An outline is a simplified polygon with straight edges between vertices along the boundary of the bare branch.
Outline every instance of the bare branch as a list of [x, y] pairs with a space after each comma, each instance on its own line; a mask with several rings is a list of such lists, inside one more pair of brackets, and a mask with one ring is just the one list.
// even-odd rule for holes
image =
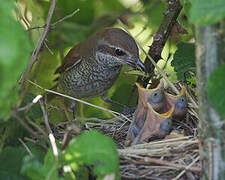
[[[168, 7], [166, 11], [164, 13], [164, 17], [160, 26], [157, 31], [153, 36], [153, 42], [148, 52], [148, 57], [147, 55], [144, 63], [148, 73], [152, 74], [155, 66], [152, 63], [152, 62], [149, 57], [150, 56], [156, 63], [161, 59], [161, 54], [165, 44], [171, 32], [173, 27], [176, 22], [176, 20], [180, 13], [182, 8], [182, 5], [181, 5], [179, 0], [168, 0]], [[139, 77], [137, 81], [142, 84], [142, 86], [146, 87], [150, 79], [151, 78], [145, 78], [144, 81], [140, 78]]]
[[76, 10], [72, 13], [60, 19], [54, 23], [50, 25], [54, 27], [55, 26], [59, 23], [61, 23], [61, 22], [66, 20], [67, 19], [71, 18], [73, 16], [78, 12], [81, 10], [79, 9]]
[[[62, 22], [66, 20], [67, 19], [71, 18], [73, 16], [78, 12], [81, 10], [79, 9], [76, 10], [72, 13], [56, 21], [55, 23], [51, 24], [50, 25], [50, 29], [54, 28], [57, 24]], [[27, 31], [33, 30], [36, 29], [45, 28], [46, 26], [46, 24], [42, 26], [38, 26], [27, 29]]]
[[40, 38], [39, 39], [37, 47], [35, 49], [32, 54], [30, 62], [28, 65], [27, 69], [26, 70], [23, 74], [20, 80], [19, 79], [19, 84], [23, 85], [28, 75], [28, 74], [31, 70], [34, 64], [37, 59], [37, 57], [40, 51], [46, 37], [48, 33], [50, 26], [50, 24], [53, 14], [56, 4], [56, 0], [52, 0], [51, 3], [49, 10], [48, 15], [46, 22], [46, 25], [44, 29]]
[[[127, 121], [131, 122], [131, 120], [129, 118], [122, 114], [111, 110], [109, 110], [105, 108], [95, 105], [79, 99], [77, 98], [72, 97], [58, 92], [44, 88], [37, 84], [29, 80], [28, 81], [28, 82], [45, 91], [53, 94], [67, 98], [72, 100], [77, 101], [79, 102], [93, 107], [107, 112], [113, 115], [113, 116], [118, 118], [119, 119], [123, 121], [125, 121], [125, 118]], [[122, 119], [123, 117], [124, 119]]]
[[42, 100], [39, 100], [40, 104], [44, 119], [45, 125], [47, 129], [49, 134], [52, 133], [53, 133], [48, 122], [48, 116], [46, 110], [45, 112], [45, 108]]
[[37, 138], [40, 138], [38, 136], [26, 123], [16, 114], [17, 112], [16, 111], [12, 113], [12, 117], [13, 117], [18, 121], [20, 125], [24, 127], [30, 134], [33, 134], [31, 135]]
[[29, 155], [33, 157], [33, 155], [31, 151], [27, 145], [23, 142], [21, 138], [18, 138], [18, 139], [25, 148]]
[[181, 176], [188, 170], [190, 170], [194, 168], [195, 167], [191, 167], [198, 161], [199, 161], [200, 157], [199, 155], [197, 158], [193, 160], [193, 162], [188, 165], [180, 174], [177, 174], [179, 175], [172, 180], [176, 180], [180, 179]]

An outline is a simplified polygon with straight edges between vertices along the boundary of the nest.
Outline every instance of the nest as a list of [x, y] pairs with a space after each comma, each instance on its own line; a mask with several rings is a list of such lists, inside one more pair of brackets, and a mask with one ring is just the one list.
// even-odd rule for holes
[[[118, 147], [118, 152], [120, 159], [120, 171], [122, 179], [155, 179], [153, 180], [162, 179], [188, 179], [192, 180], [200, 178], [201, 170], [201, 165], [199, 159], [199, 141], [197, 137], [198, 133], [197, 134], [198, 117], [196, 112], [196, 108], [193, 108], [193, 102], [196, 102], [190, 92], [188, 92], [189, 106], [186, 116], [181, 120], [174, 120], [171, 133], [163, 139], [152, 141], [147, 143], [134, 145], [126, 148], [126, 137], [131, 123], [127, 119], [115, 118], [108, 120], [88, 119], [85, 125], [88, 128], [97, 130], [113, 138]], [[133, 114], [127, 118], [132, 119]], [[172, 133], [174, 132], [183, 132], [181, 133]]]
[[[129, 127], [130, 122], [124, 120], [125, 122], [115, 118], [110, 120], [103, 120], [102, 123], [95, 123], [90, 122], [86, 123], [86, 126], [91, 129], [95, 129], [99, 131], [108, 136], [112, 137], [117, 144], [118, 148], [118, 152], [120, 157], [120, 167], [121, 177], [125, 179], [174, 179], [199, 179], [200, 174], [201, 170], [200, 166], [199, 157], [198, 145], [199, 143], [195, 131], [189, 124], [184, 122], [179, 126], [175, 124], [175, 128], [183, 128], [188, 132], [189, 136], [180, 136], [169, 139], [159, 140], [147, 143], [136, 145], [130, 147], [126, 147], [125, 144], [127, 134]], [[88, 119], [89, 122], [93, 120], [96, 122], [96, 119]]]
[[[118, 117], [107, 120], [103, 120], [95, 118], [76, 119], [85, 122], [85, 127], [90, 130], [97, 130], [102, 133], [113, 138], [118, 148], [118, 152], [120, 159], [120, 173], [122, 179], [152, 179], [156, 180], [161, 179], [172, 179], [176, 180], [181, 179], [188, 179], [192, 180], [199, 179], [201, 174], [201, 164], [199, 154], [199, 141], [197, 137], [198, 133], [197, 134], [198, 117], [196, 111], [196, 107], [194, 107], [193, 102], [197, 104], [190, 92], [188, 92], [188, 100], [189, 104], [186, 116], [181, 120], [174, 120], [172, 126], [172, 130], [170, 134], [163, 139], [154, 140], [147, 143], [139, 144], [128, 147], [126, 145], [126, 137], [134, 114], [130, 114], [128, 118]], [[55, 127], [55, 133], [56, 138], [63, 139], [65, 136], [65, 130], [71, 122], [66, 122]], [[61, 134], [57, 133], [60, 128]], [[181, 133], [172, 133], [174, 132], [183, 132]]]

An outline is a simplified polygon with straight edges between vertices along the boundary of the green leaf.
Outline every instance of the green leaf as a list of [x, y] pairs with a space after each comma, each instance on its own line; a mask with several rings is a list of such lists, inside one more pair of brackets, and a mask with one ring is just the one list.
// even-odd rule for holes
[[212, 104], [216, 110], [222, 117], [223, 118], [225, 118], [225, 113], [224, 109], [225, 105], [225, 68], [225, 63], [221, 65], [216, 69], [212, 72], [207, 82], [208, 88], [207, 86], [208, 94], [209, 98]]
[[1, 91], [0, 92], [0, 116], [5, 120], [9, 118], [12, 106], [15, 105], [18, 96], [16, 91], [17, 89], [17, 82], [22, 72], [26, 66], [30, 52], [30, 47], [29, 40], [25, 31], [20, 23], [15, 21], [12, 12], [14, 7], [12, 1], [2, 1], [0, 4], [0, 16], [2, 17], [0, 20], [1, 27], [0, 30], [0, 83], [1, 81], [0, 87]]
[[22, 138], [21, 139], [25, 136], [29, 136], [28, 132], [20, 125], [16, 119], [11, 118], [7, 121], [4, 121], [0, 123], [0, 132], [1, 136], [0, 137], [0, 147], [7, 146], [17, 146], [21, 144], [18, 140], [18, 138]]
[[18, 179], [24, 179], [26, 178], [21, 175], [20, 174], [20, 170], [22, 163], [23, 158], [26, 154], [25, 149], [22, 147], [12, 148], [14, 147], [6, 147], [0, 154], [0, 179], [8, 179], [8, 178], [17, 180]]
[[[193, 3], [189, 0], [182, 0], [180, 1], [183, 7], [183, 9], [186, 15], [188, 15], [191, 8], [191, 5]], [[180, 23], [180, 22], [179, 21], [179, 23]]]
[[44, 173], [43, 175], [41, 171], [41, 170], [43, 166], [36, 158], [30, 156], [26, 156], [24, 159], [24, 161], [23, 166], [21, 170], [24, 175], [25, 173], [28, 178], [29, 176], [29, 179], [34, 180], [45, 179]]
[[[70, 22], [66, 22], [62, 23], [62, 31], [65, 33], [61, 34], [62, 38], [62, 39], [65, 43], [65, 45], [74, 46], [76, 44], [77, 44], [85, 39], [87, 35], [88, 31], [88, 26], [82, 25], [76, 24], [78, 23]], [[75, 32], [77, 33], [74, 33]]]
[[[29, 21], [30, 27], [34, 27], [43, 25], [45, 24], [44, 13], [42, 6], [41, 7], [38, 1], [30, 0], [18, 0], [18, 2], [16, 3], [20, 4], [26, 8], [25, 11], [26, 12], [23, 12], [23, 8], [20, 8], [21, 14], [25, 14], [23, 15], [26, 16], [26, 20]], [[32, 39], [33, 43], [33, 44], [37, 44], [40, 37], [40, 31], [38, 30], [31, 30], [33, 31], [29, 31], [30, 38]], [[30, 16], [32, 16], [32, 18], [27, 18]], [[29, 12], [30, 14], [30, 15], [28, 14]]]
[[[75, 22], [84, 25], [91, 24], [94, 18], [94, 10], [93, 5], [94, 7], [94, 1], [82, 0], [75, 0], [77, 1], [71, 0], [67, 0], [65, 1], [58, 1], [56, 5], [57, 8], [60, 13], [60, 16], [61, 18], [66, 16], [74, 11], [79, 8], [80, 10], [79, 12], [72, 17], [66, 20], [68, 22]], [[55, 16], [53, 18], [53, 22], [55, 22], [58, 18], [59, 17]], [[47, 13], [46, 14], [47, 16]]]
[[195, 0], [192, 5], [192, 7], [190, 11], [190, 20], [194, 23], [200, 25], [210, 25], [220, 21], [221, 20], [225, 17], [225, 1], [223, 0]]
[[148, 1], [153, 4], [152, 5], [150, 8], [151, 10], [148, 9], [146, 10], [150, 12], [146, 15], [148, 15], [149, 21], [148, 25], [153, 32], [157, 31], [157, 30], [159, 26], [162, 21], [163, 17], [163, 13], [166, 9], [166, 3], [165, 1], [161, 1], [157, 6], [154, 5], [154, 1]]
[[95, 9], [97, 14], [100, 15], [108, 13], [117, 13], [115, 12], [119, 13], [126, 9], [125, 8], [121, 2], [120, 0], [115, 0], [111, 1], [107, 0], [101, 0], [97, 1], [94, 1], [95, 8], [93, 9]]
[[119, 161], [116, 146], [111, 138], [107, 137], [96, 131], [87, 131], [75, 139], [73, 139], [67, 148], [66, 148], [64, 156], [65, 162], [70, 166], [72, 170], [76, 171], [80, 170], [79, 169], [78, 165], [83, 165], [94, 166], [93, 171], [94, 175], [95, 175], [100, 179], [101, 179], [106, 175], [114, 173], [116, 177], [116, 179], [119, 179], [119, 167], [118, 169]]
[[[174, 68], [174, 69], [177, 73], [177, 78], [180, 80], [184, 80], [184, 73], [188, 71], [188, 70], [192, 70], [195, 66], [195, 48], [194, 44], [190, 43], [186, 43], [182, 42], [177, 45], [178, 50], [175, 52], [174, 57], [171, 63], [171, 64]], [[186, 73], [187, 76], [185, 77], [189, 78], [190, 77], [189, 73]]]
[[58, 178], [58, 163], [55, 158], [53, 154], [52, 148], [49, 148], [49, 150], [47, 154], [45, 156], [43, 165], [37, 158], [36, 158], [28, 156], [24, 159], [23, 167], [22, 168], [22, 172], [27, 175], [28, 178], [29, 176], [29, 179], [34, 180], [46, 179], [63, 180], [62, 178]]
[[[0, 154], [0, 180], [6, 179], [19, 180], [24, 180], [28, 178], [25, 178], [21, 173], [21, 169], [23, 162], [24, 157], [27, 156], [28, 156], [28, 152], [26, 150], [24, 146], [18, 146], [14, 147], [6, 147], [5, 150], [4, 148]], [[38, 147], [30, 143], [26, 143], [27, 146], [32, 153], [33, 154], [32, 158], [35, 158], [39, 160], [39, 161], [43, 161], [44, 154], [42, 150]]]

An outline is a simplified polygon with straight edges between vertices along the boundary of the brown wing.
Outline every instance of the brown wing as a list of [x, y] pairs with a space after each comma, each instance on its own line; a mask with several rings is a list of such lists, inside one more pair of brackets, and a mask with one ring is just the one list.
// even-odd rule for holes
[[81, 61], [80, 52], [80, 44], [78, 44], [72, 48], [63, 60], [62, 65], [60, 67], [59, 66], [55, 72], [55, 74], [60, 73], [62, 73], [66, 71], [77, 64]]

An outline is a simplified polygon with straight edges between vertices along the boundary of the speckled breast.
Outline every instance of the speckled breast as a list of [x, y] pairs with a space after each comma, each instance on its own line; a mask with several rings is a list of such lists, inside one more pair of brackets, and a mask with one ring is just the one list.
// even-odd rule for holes
[[118, 77], [122, 66], [106, 67], [99, 66], [88, 64], [89, 65], [82, 63], [78, 66], [76, 66], [68, 70], [61, 75], [59, 81], [59, 90], [68, 95], [78, 98], [86, 98], [99, 96], [103, 94], [109, 89], [110, 89]]

